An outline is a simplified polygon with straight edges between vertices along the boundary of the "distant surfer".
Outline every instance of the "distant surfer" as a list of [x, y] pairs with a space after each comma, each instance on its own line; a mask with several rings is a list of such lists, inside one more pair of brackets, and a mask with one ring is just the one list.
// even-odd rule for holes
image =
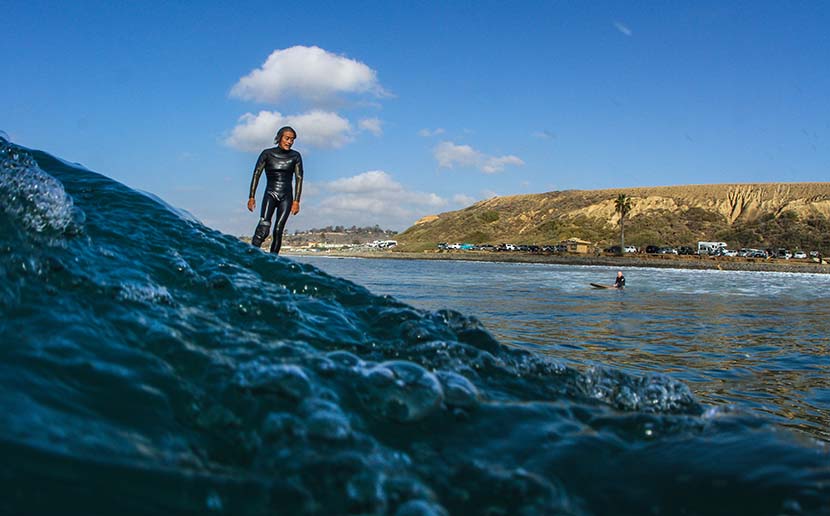
[[625, 278], [622, 272], [623, 271], [618, 271], [617, 274], [614, 284], [614, 288], [622, 289], [625, 288]]
[[[277, 215], [273, 230], [270, 252], [279, 254], [284, 230], [289, 214], [295, 215], [299, 213], [303, 179], [303, 165], [300, 153], [291, 149], [296, 138], [296, 131], [288, 125], [279, 129], [275, 138], [276, 147], [269, 148], [262, 151], [254, 168], [247, 205], [248, 210], [252, 212], [256, 208], [255, 195], [260, 176], [265, 170], [267, 182], [261, 208], [260, 219], [252, 239], [252, 245], [259, 248], [268, 235], [275, 211]], [[295, 177], [296, 181], [292, 192], [292, 181]]]

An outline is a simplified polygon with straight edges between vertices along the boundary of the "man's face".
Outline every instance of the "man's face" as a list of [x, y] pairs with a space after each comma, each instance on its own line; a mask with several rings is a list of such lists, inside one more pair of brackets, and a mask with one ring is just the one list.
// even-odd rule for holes
[[285, 131], [281, 137], [278, 146], [284, 150], [290, 150], [293, 144], [296, 137], [295, 133], [289, 131]]

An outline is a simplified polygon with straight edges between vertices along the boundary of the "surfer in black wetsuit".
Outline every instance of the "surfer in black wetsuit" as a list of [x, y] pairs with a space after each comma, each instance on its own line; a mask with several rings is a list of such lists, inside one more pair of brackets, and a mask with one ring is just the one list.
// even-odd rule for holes
[[[303, 179], [303, 165], [300, 153], [291, 149], [297, 134], [293, 128], [287, 126], [279, 129], [275, 138], [276, 147], [266, 149], [262, 151], [256, 163], [253, 173], [247, 207], [252, 213], [256, 206], [255, 195], [261, 173], [265, 170], [267, 182], [262, 204], [260, 218], [252, 239], [252, 245], [259, 248], [267, 236], [271, 227], [273, 216], [276, 210], [277, 218], [273, 230], [270, 252], [279, 254], [283, 233], [289, 214], [295, 215], [299, 213]], [[295, 177], [296, 181], [292, 192], [292, 181]]]
[[619, 289], [623, 289], [625, 286], [625, 278], [622, 272], [623, 271], [618, 271], [617, 276], [615, 280], [614, 287]]

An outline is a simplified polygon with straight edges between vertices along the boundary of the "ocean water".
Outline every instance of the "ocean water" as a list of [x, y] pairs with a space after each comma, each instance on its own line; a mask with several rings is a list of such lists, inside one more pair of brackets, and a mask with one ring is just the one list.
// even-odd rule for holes
[[635, 268], [624, 269], [628, 287], [624, 291], [592, 289], [588, 283], [613, 284], [617, 268], [536, 264], [374, 259], [339, 259], [305, 254], [294, 258], [365, 286], [375, 293], [389, 295], [425, 310], [450, 308], [478, 318], [501, 343], [550, 356], [576, 368], [609, 365], [632, 374], [664, 373], [685, 383], [704, 404], [750, 411], [823, 441], [830, 442], [830, 275], [782, 273]]
[[[603, 346], [637, 326], [631, 318], [617, 317], [604, 335], [589, 319], [609, 316], [561, 298], [537, 325], [519, 299], [556, 293], [525, 294], [540, 280], [528, 277], [510, 296], [492, 298], [466, 313], [441, 299], [433, 306], [428, 288], [415, 298], [390, 296], [375, 285], [367, 287], [297, 260], [271, 256], [203, 225], [185, 213], [101, 175], [43, 153], [0, 142], [0, 445], [0, 514], [370, 514], [411, 515], [472, 514], [818, 514], [830, 512], [830, 456], [824, 441], [751, 409], [699, 399], [677, 368], [596, 351], [581, 360], [568, 350]], [[550, 314], [556, 313], [564, 326], [582, 309], [584, 332], [572, 331], [569, 339], [549, 340]], [[658, 312], [638, 321], [659, 326], [666, 336], [685, 330], [694, 341], [696, 329], [675, 327]], [[636, 301], [641, 280], [631, 271], [632, 288], [616, 299], [619, 314]], [[487, 282], [468, 276], [455, 296], [479, 297]], [[706, 324], [715, 324], [725, 309], [698, 303], [689, 310], [709, 310]], [[501, 311], [512, 328], [482, 325], [480, 319]], [[656, 289], [647, 298], [658, 311], [666, 292]], [[412, 284], [452, 282], [454, 277], [422, 277]], [[802, 375], [815, 364], [784, 364]], [[790, 317], [811, 317], [805, 307], [791, 311]]]

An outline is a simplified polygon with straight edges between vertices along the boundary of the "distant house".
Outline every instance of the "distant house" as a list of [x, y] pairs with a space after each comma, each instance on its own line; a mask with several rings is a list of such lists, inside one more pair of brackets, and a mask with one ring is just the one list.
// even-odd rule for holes
[[567, 249], [567, 252], [584, 254], [589, 253], [592, 246], [591, 242], [586, 241], [575, 238], [570, 238], [572, 239], [565, 240], [561, 242], [561, 245], [565, 245]]

